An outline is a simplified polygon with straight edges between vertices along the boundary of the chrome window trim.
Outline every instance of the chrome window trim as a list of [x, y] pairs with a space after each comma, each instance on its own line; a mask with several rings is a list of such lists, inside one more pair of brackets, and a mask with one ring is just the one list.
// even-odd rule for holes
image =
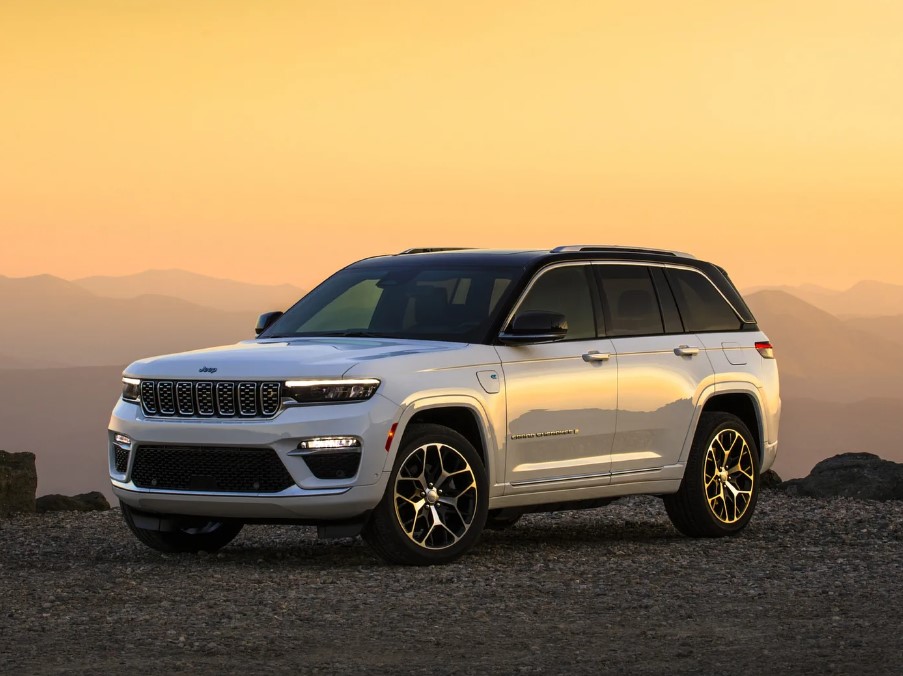
[[[633, 261], [609, 261], [583, 260], [558, 262], [542, 268], [535, 274], [516, 301], [502, 326], [501, 335], [510, 324], [526, 297], [530, 292], [535, 284], [543, 275], [552, 270], [563, 267], [581, 266], [624, 265], [683, 270], [694, 272], [703, 277], [725, 301], [734, 313], [738, 320], [743, 323], [748, 323], [754, 320], [745, 318], [706, 273], [690, 265], [675, 263]], [[634, 336], [599, 336], [583, 340], [613, 339], [621, 337], [628, 338]], [[664, 333], [654, 335], [684, 335], [682, 334], [668, 334]], [[696, 333], [687, 330], [683, 333]]]

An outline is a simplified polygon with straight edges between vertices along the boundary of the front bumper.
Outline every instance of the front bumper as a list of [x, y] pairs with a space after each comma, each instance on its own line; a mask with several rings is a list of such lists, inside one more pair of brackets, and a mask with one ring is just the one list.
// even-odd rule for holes
[[[296, 519], [318, 521], [350, 519], [372, 510], [382, 498], [388, 478], [385, 444], [389, 430], [400, 414], [396, 404], [378, 394], [366, 402], [286, 408], [271, 420], [171, 419], [146, 417], [137, 404], [119, 401], [114, 409], [109, 426], [109, 470], [114, 494], [131, 507], [147, 512], [243, 519]], [[136, 486], [130, 477], [136, 449], [143, 445], [225, 446], [274, 450], [295, 483], [280, 493], [248, 493], [160, 490]], [[291, 454], [303, 438], [353, 435], [361, 440], [361, 461], [356, 476], [340, 479], [318, 479], [301, 456]], [[132, 439], [128, 465], [124, 473], [117, 471], [113, 439], [118, 432]]]

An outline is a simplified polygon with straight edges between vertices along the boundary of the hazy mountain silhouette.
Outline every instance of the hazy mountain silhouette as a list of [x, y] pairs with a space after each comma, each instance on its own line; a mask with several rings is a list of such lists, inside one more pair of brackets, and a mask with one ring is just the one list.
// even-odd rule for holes
[[756, 287], [745, 291], [745, 295], [752, 295], [763, 290], [773, 290], [786, 292], [816, 307], [839, 317], [861, 317], [903, 315], [903, 285], [899, 285], [882, 282], [865, 280], [857, 283], [848, 289], [840, 291], [812, 285], [764, 287]]
[[845, 319], [845, 323], [853, 329], [862, 331], [876, 336], [881, 339], [891, 341], [899, 345], [903, 345], [903, 313], [891, 316], [867, 317], [858, 317]]
[[53, 363], [88, 365], [127, 363], [142, 357], [215, 345], [225, 344], [252, 337], [257, 314], [252, 312], [226, 312], [197, 305], [178, 298], [150, 295], [127, 299], [102, 298], [75, 284], [49, 275], [27, 278], [9, 278], [0, 276], [0, 313], [5, 319], [0, 325], [0, 343], [4, 352], [22, 365], [38, 366]]
[[903, 370], [903, 354], [898, 343], [858, 327], [858, 322], [844, 321], [784, 291], [768, 290], [749, 295], [746, 299], [760, 326], [774, 343], [781, 375], [782, 394], [786, 397], [817, 397], [828, 401], [849, 402], [875, 397], [901, 397], [899, 380]]
[[121, 373], [123, 366], [56, 369], [0, 370], [0, 449], [11, 451], [30, 451], [36, 454], [39, 483], [38, 494], [57, 493], [71, 494], [99, 489], [111, 498], [107, 461], [107, 429], [111, 411], [121, 391]]
[[900, 442], [900, 420], [903, 420], [903, 399], [876, 398], [849, 403], [828, 402], [807, 398], [788, 398], [784, 397], [779, 449], [775, 468], [784, 479], [805, 476], [819, 460], [844, 452], [871, 452], [889, 460], [903, 463], [903, 446]]
[[159, 295], [175, 297], [200, 305], [230, 312], [244, 312], [256, 315], [273, 310], [285, 310], [306, 293], [299, 288], [288, 284], [278, 285], [253, 284], [206, 276], [178, 269], [165, 270], [149, 270], [125, 276], [93, 276], [73, 281], [76, 285], [98, 296], [123, 299], [144, 295]]

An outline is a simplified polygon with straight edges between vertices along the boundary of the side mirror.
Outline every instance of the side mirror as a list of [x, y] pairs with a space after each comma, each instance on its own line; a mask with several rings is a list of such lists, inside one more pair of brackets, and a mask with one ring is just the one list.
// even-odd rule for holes
[[273, 312], [268, 312], [260, 315], [255, 328], [255, 335], [259, 335], [268, 328], [284, 314], [280, 311], [275, 311]]
[[566, 317], [559, 313], [543, 311], [530, 311], [516, 315], [507, 330], [500, 334], [499, 339], [502, 343], [511, 345], [553, 342], [564, 339], [567, 333], [568, 327]]

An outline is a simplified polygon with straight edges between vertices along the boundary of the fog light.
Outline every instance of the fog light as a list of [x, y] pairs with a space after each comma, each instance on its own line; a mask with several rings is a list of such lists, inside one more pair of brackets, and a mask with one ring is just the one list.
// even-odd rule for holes
[[335, 450], [348, 451], [359, 450], [361, 445], [359, 439], [352, 437], [330, 437], [326, 438], [314, 438], [301, 441], [297, 448], [302, 451], [314, 451]]
[[118, 433], [116, 433], [114, 437], [115, 443], [123, 446], [128, 447], [131, 445], [132, 441], [128, 436]]

